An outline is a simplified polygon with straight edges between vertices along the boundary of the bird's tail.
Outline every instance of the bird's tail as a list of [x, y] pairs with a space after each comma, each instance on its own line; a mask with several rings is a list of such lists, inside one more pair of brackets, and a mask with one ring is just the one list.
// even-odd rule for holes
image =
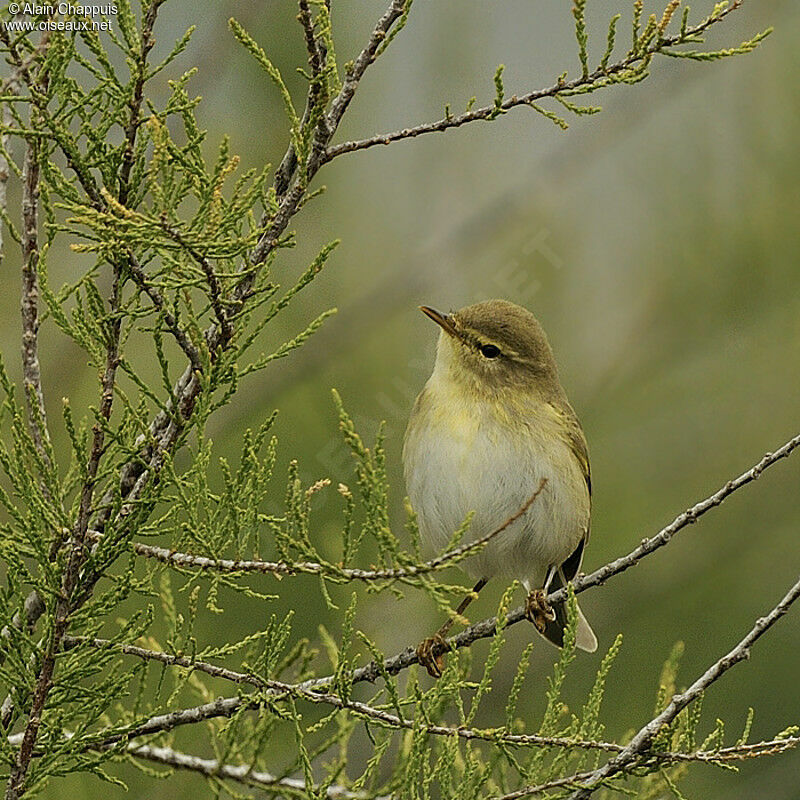
[[[567, 624], [567, 609], [566, 602], [560, 602], [552, 606], [555, 616], [555, 620], [547, 620], [543, 634], [549, 641], [559, 647], [563, 646], [565, 628]], [[595, 634], [578, 606], [577, 610], [578, 616], [576, 632], [576, 648], [589, 652], [595, 652], [598, 644]], [[558, 570], [551, 580], [550, 591], [554, 591], [564, 586], [564, 581], [560, 570]]]

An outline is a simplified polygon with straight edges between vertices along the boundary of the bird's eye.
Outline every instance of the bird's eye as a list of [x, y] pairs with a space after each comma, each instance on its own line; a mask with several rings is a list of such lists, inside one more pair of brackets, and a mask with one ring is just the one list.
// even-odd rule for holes
[[499, 348], [491, 344], [487, 344], [480, 347], [480, 351], [484, 357], [492, 359], [500, 355], [501, 350], [500, 352]]

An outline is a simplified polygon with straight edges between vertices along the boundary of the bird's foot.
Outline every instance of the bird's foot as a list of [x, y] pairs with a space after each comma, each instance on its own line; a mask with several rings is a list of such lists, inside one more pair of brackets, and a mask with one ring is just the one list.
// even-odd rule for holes
[[425, 639], [419, 644], [416, 650], [417, 659], [421, 665], [425, 667], [430, 676], [437, 679], [441, 677], [445, 664], [444, 653], [449, 649], [445, 639], [439, 632]]
[[547, 597], [544, 589], [536, 589], [530, 592], [526, 600], [525, 611], [525, 615], [535, 626], [540, 633], [544, 633], [546, 629], [546, 624], [555, 620], [555, 613], [553, 609], [547, 601]]

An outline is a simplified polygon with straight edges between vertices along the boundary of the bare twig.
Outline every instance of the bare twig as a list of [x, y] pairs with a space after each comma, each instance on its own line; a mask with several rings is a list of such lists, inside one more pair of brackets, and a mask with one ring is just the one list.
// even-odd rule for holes
[[726, 672], [738, 663], [749, 658], [751, 646], [785, 614], [800, 595], [800, 577], [782, 599], [766, 616], [758, 619], [752, 628], [733, 649], [716, 661], [684, 692], [674, 695], [666, 708], [638, 731], [623, 751], [596, 770], [585, 780], [581, 781], [582, 787], [572, 794], [570, 800], [587, 800], [605, 780], [625, 770], [637, 761], [641, 755], [650, 749], [655, 738], [661, 730], [675, 719], [677, 715]]
[[330, 127], [332, 131], [336, 128], [350, 103], [368, 67], [372, 64], [381, 45], [389, 33], [392, 27], [401, 17], [407, 6], [407, 0], [393, 0], [378, 22], [367, 43], [348, 71], [339, 94], [332, 104], [328, 117]]

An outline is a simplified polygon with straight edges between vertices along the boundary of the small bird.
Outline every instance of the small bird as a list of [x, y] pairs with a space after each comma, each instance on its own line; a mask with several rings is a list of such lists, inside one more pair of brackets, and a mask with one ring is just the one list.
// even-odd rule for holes
[[[420, 309], [441, 327], [433, 372], [414, 404], [405, 435], [403, 457], [407, 492], [424, 541], [441, 550], [471, 511], [473, 515], [466, 541], [482, 538], [503, 527], [480, 552], [462, 562], [465, 569], [479, 579], [472, 594], [458, 608], [459, 615], [490, 578], [518, 579], [528, 592], [526, 614], [548, 640], [561, 647], [567, 618], [564, 602], [550, 608], [545, 596], [573, 579], [578, 572], [589, 533], [591, 486], [587, 443], [580, 424], [561, 385], [553, 352], [539, 321], [527, 310], [506, 300], [488, 300], [445, 314], [423, 305]], [[443, 666], [444, 636], [452, 623], [450, 619], [434, 636], [422, 642], [416, 653], [431, 675], [439, 678]], [[594, 653], [597, 639], [579, 609], [576, 634], [577, 648]]]

